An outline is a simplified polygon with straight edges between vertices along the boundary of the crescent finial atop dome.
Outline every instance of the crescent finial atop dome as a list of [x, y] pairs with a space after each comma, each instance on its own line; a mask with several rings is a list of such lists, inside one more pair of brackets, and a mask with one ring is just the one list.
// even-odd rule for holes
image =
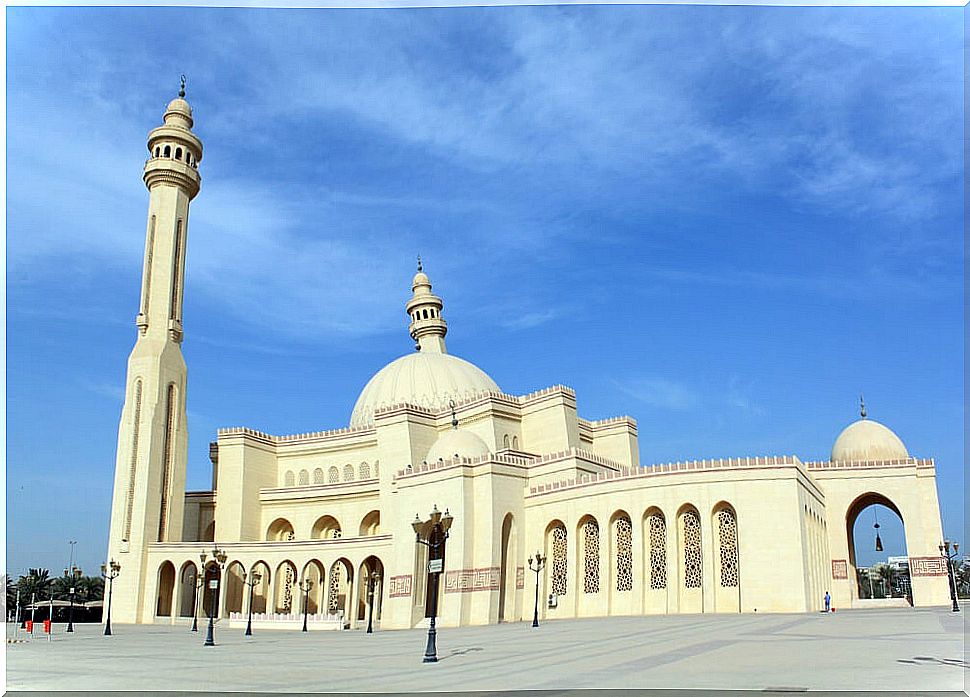
[[867, 419], [867, 412], [865, 403], [864, 399], [864, 395], [860, 394], [860, 415], [862, 419]]

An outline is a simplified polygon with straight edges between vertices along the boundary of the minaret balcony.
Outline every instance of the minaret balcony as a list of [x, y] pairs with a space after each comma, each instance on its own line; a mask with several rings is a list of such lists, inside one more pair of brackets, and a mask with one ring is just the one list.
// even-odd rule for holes
[[146, 186], [150, 189], [157, 184], [176, 186], [185, 190], [192, 199], [198, 194], [201, 182], [201, 176], [196, 169], [183, 162], [168, 158], [161, 157], [147, 160], [144, 170], [143, 178]]

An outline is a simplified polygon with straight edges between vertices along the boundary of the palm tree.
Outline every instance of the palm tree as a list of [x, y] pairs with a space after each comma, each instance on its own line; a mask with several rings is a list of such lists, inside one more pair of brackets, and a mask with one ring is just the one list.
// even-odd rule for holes
[[3, 574], [3, 578], [5, 579], [6, 589], [6, 615], [10, 615], [16, 605], [16, 594], [17, 588], [8, 574]]
[[878, 563], [875, 567], [878, 577], [882, 582], [884, 587], [884, 597], [892, 597], [892, 582], [894, 570], [891, 565], [884, 563]]
[[50, 586], [53, 580], [49, 578], [49, 569], [31, 568], [26, 575], [21, 576], [17, 584], [21, 592], [21, 598], [24, 603], [29, 603], [34, 596], [38, 601], [48, 596]]
[[104, 580], [99, 576], [84, 576], [76, 580], [76, 594], [75, 601], [88, 602], [98, 600], [102, 600], [104, 595]]
[[958, 597], [970, 597], [970, 560], [964, 559], [962, 563], [958, 566], [955, 564], [954, 574], [957, 593]]

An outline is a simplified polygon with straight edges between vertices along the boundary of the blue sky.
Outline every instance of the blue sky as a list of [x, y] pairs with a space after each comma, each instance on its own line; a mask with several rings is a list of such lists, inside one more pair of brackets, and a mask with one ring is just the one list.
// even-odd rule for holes
[[[485, 368], [506, 392], [524, 393], [562, 382], [576, 389], [583, 417], [629, 414], [638, 419], [642, 462], [773, 453], [825, 460], [839, 431], [856, 418], [858, 394], [864, 391], [871, 417], [894, 428], [914, 455], [936, 458], [946, 531], [963, 539], [963, 392], [962, 9], [804, 8], [616, 6], [368, 10], [7, 8], [7, 568], [64, 567], [74, 538], [83, 567], [94, 571], [104, 554], [126, 358], [134, 340], [148, 196], [141, 181], [146, 139], [185, 72], [204, 152], [202, 192], [193, 204], [188, 245], [183, 348], [189, 370], [189, 488], [209, 487], [208, 445], [218, 427], [242, 425], [280, 434], [346, 426], [356, 395], [375, 370], [410, 349], [404, 305], [418, 252], [446, 306], [449, 350]], [[884, 521], [886, 554], [903, 553], [897, 533]]]

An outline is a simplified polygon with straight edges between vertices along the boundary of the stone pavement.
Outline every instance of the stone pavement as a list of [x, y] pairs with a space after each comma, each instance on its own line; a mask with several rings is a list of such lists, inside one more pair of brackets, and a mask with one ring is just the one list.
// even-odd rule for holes
[[[837, 690], [907, 691], [912, 690], [963, 690], [969, 669], [963, 643], [966, 608], [958, 614], [942, 609], [874, 609], [823, 614], [671, 615], [551, 621], [534, 630], [529, 622], [483, 627], [448, 628], [438, 631], [438, 664], [422, 664], [426, 633], [422, 630], [327, 632], [260, 631], [248, 639], [241, 629], [216, 628], [217, 647], [203, 647], [205, 625], [195, 635], [182, 625], [113, 625], [114, 636], [102, 637], [100, 625], [77, 625], [75, 635], [64, 634], [64, 625], [56, 625], [53, 642], [38, 634], [29, 643], [6, 645], [8, 690], [156, 690], [292, 692], [381, 692], [595, 688], [700, 688], [786, 691]], [[7, 624], [7, 637], [13, 637], [14, 625]]]

